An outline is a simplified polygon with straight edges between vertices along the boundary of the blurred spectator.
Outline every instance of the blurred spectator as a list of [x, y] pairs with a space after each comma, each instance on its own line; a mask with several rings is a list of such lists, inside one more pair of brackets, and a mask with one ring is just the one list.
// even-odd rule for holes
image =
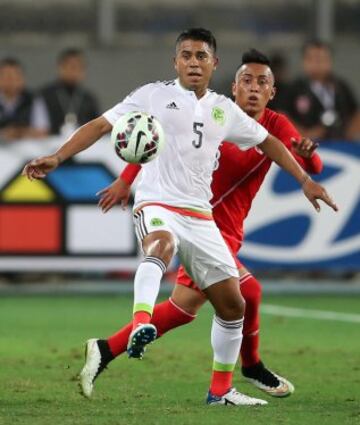
[[85, 58], [82, 51], [77, 49], [66, 49], [59, 54], [58, 61], [58, 77], [56, 81], [43, 88], [40, 92], [40, 96], [46, 106], [48, 122], [51, 134], [60, 134], [67, 138], [75, 129], [93, 119], [99, 115], [98, 104], [96, 98], [87, 90], [81, 85], [85, 78], [86, 68]]
[[284, 111], [286, 107], [286, 103], [288, 94], [289, 83], [288, 70], [288, 65], [287, 60], [283, 54], [279, 52], [275, 52], [270, 57], [271, 69], [272, 69], [275, 80], [276, 96], [269, 102], [268, 107], [271, 109], [278, 111]]
[[41, 108], [41, 105], [35, 106], [34, 97], [32, 93], [26, 89], [24, 71], [22, 66], [18, 60], [10, 57], [0, 60], [0, 139], [3, 141], [10, 141], [23, 138], [32, 138], [41, 137], [47, 135], [47, 131], [46, 122], [36, 119], [40, 115], [36, 111], [37, 107]]
[[314, 139], [356, 138], [360, 133], [360, 117], [356, 101], [353, 92], [345, 82], [334, 74], [332, 68], [332, 53], [330, 47], [323, 42], [314, 40], [306, 43], [303, 48], [303, 69], [304, 75], [293, 82], [289, 88], [285, 110], [295, 122], [300, 132], [306, 137]]

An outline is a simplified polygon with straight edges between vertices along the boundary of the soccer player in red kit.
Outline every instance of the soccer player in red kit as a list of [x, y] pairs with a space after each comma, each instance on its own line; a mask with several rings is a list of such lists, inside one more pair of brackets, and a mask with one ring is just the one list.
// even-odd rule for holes
[[[229, 142], [223, 142], [219, 151], [218, 163], [214, 172], [212, 185], [213, 197], [212, 202], [214, 219], [235, 258], [241, 247], [244, 235], [243, 224], [253, 201], [272, 163], [260, 150], [253, 148], [242, 152], [236, 145]], [[232, 90], [236, 103], [249, 115], [258, 121], [272, 134], [282, 141], [305, 170], [310, 173], [321, 173], [322, 163], [315, 151], [317, 145], [308, 139], [303, 139], [287, 117], [266, 108], [267, 103], [275, 96], [274, 79], [268, 58], [256, 50], [252, 49], [243, 55], [242, 62], [236, 73]], [[246, 303], [243, 332], [244, 336], [240, 354], [243, 376], [250, 382], [270, 395], [277, 397], [289, 396], [295, 389], [289, 381], [266, 368], [259, 356], [259, 308], [261, 300], [261, 285], [253, 275], [237, 260], [240, 276], [240, 288]], [[196, 317], [196, 313], [207, 299], [186, 274], [182, 265], [178, 272], [175, 288], [169, 300], [155, 306], [151, 322], [157, 327], [158, 337], [172, 329], [190, 322]], [[101, 191], [100, 206], [104, 213], [120, 201], [126, 206], [130, 192], [130, 187], [141, 167], [137, 165], [128, 165], [118, 179], [110, 186]], [[94, 380], [110, 361], [127, 350], [128, 337], [132, 329], [131, 323], [106, 340], [90, 340], [101, 356], [101, 362]], [[211, 396], [218, 397], [228, 391], [232, 373], [214, 371], [210, 389]], [[142, 348], [137, 354], [140, 359], [143, 353]], [[82, 372], [86, 374], [86, 364]]]

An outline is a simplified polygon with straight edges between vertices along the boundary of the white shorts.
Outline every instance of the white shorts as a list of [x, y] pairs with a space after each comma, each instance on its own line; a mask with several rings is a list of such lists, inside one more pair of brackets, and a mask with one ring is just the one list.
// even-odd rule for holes
[[148, 234], [155, 231], [165, 231], [169, 232], [173, 235], [177, 252], [186, 271], [201, 289], [205, 289], [211, 285], [231, 277], [239, 278], [238, 269], [231, 253], [214, 221], [199, 219], [194, 217], [182, 215], [159, 206], [146, 206], [134, 214], [135, 231], [140, 244], [144, 237]]

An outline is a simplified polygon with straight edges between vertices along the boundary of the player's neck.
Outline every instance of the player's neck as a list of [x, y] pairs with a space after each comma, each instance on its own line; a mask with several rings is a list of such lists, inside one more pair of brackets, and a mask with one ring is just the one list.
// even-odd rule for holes
[[207, 92], [207, 88], [205, 87], [206, 88], [202, 88], [194, 91], [195, 94], [198, 99], [202, 98], [206, 93]]
[[197, 98], [197, 99], [201, 99], [207, 92], [207, 86], [203, 87], [196, 87], [192, 88], [192, 87], [187, 88], [187, 90], [189, 90], [193, 92]]
[[250, 117], [257, 121], [259, 121], [264, 112], [264, 110], [262, 110], [260, 111], [255, 113], [255, 112], [246, 113], [250, 116]]
[[202, 98], [207, 92], [208, 86], [198, 87], [190, 87], [185, 84], [179, 78], [178, 82], [183, 89], [193, 92], [197, 98], [198, 99]]

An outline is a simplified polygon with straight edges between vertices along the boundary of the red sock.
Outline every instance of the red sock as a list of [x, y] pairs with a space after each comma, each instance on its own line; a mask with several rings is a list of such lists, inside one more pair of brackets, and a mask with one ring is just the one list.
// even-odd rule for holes
[[243, 336], [242, 346], [241, 351], [241, 362], [243, 367], [249, 367], [256, 364], [260, 362], [260, 358], [258, 350], [259, 348], [259, 333], [257, 332], [256, 334]]
[[259, 323], [260, 325], [259, 309], [261, 301], [261, 297], [262, 291], [261, 286], [257, 279], [249, 273], [241, 277], [240, 282], [240, 286], [241, 292], [246, 302], [246, 306], [244, 318], [243, 339], [241, 349], [241, 358], [243, 367], [248, 367], [260, 362], [259, 349]]
[[137, 311], [139, 312], [135, 312], [133, 316], [133, 322], [132, 329], [134, 329], [140, 324], [145, 324], [150, 323], [151, 319], [151, 317], [150, 313], [143, 311]]
[[221, 396], [228, 392], [229, 390], [232, 386], [232, 382], [233, 372], [216, 371], [212, 371], [212, 375], [210, 387], [210, 391], [213, 395], [220, 396]]
[[[191, 315], [178, 307], [170, 298], [162, 303], [155, 305], [152, 318], [151, 319], [151, 323], [155, 325], [157, 329], [157, 337], [161, 336], [168, 331], [177, 327], [188, 323], [195, 319], [196, 316]], [[133, 327], [132, 323], [129, 323], [112, 336], [107, 340], [112, 353], [115, 357], [126, 351], [129, 336]]]

